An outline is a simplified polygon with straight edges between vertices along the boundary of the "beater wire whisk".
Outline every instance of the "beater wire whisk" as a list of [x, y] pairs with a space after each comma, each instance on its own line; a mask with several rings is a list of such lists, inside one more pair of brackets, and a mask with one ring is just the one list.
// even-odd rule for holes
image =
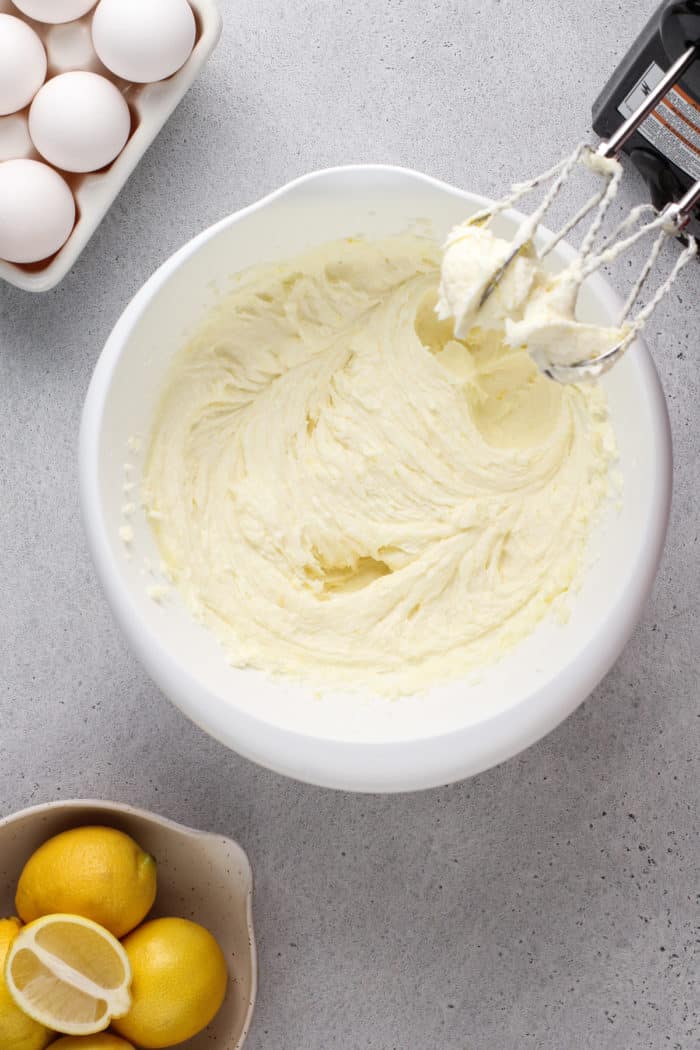
[[[520, 225], [506, 259], [490, 278], [479, 300], [480, 309], [497, 288], [516, 257], [525, 250], [542, 260], [576, 227], [592, 215], [575, 261], [564, 271], [577, 296], [583, 281], [601, 266], [611, 263], [644, 237], [654, 236], [649, 254], [625, 303], [619, 325], [624, 334], [617, 344], [599, 356], [570, 364], [549, 364], [544, 371], [550, 378], [565, 383], [597, 378], [616, 363], [635, 338], [685, 266], [697, 253], [697, 242], [689, 234], [685, 247], [646, 305], [630, 320], [630, 314], [666, 243], [685, 231], [700, 200], [700, 180], [693, 185], [681, 199], [658, 211], [650, 204], [637, 207], [607, 235], [602, 233], [605, 218], [618, 190], [623, 173], [618, 157], [624, 145], [698, 56], [698, 49], [692, 45], [681, 55], [639, 107], [609, 139], [595, 148], [585, 143], [578, 144], [574, 151], [547, 171], [526, 182], [515, 184], [505, 198], [471, 217], [470, 224], [484, 225], [534, 191], [549, 184], [539, 205]], [[582, 164], [601, 177], [604, 183], [565, 224], [538, 251], [533, 248], [533, 238], [544, 218], [575, 169]]]

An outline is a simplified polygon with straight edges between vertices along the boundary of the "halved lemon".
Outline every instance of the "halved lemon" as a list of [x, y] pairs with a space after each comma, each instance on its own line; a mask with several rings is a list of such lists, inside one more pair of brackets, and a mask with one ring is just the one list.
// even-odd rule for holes
[[95, 1034], [106, 1029], [112, 1019], [124, 1016], [131, 1007], [131, 968], [126, 952], [113, 935], [93, 921], [75, 915], [56, 914], [43, 917], [22, 928], [13, 942], [6, 961], [5, 977], [8, 989], [16, 1003], [28, 1016], [59, 1033], [78, 1036]]

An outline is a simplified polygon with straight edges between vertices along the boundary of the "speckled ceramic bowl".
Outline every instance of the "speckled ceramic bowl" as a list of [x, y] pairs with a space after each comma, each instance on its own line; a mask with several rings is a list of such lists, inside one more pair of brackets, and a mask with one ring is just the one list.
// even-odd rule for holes
[[115, 827], [130, 835], [158, 861], [158, 893], [152, 917], [175, 915], [199, 922], [215, 935], [227, 959], [231, 980], [228, 994], [222, 1009], [208, 1028], [198, 1036], [180, 1045], [183, 1050], [241, 1050], [249, 1030], [256, 996], [257, 974], [256, 952], [252, 918], [252, 873], [246, 854], [235, 842], [222, 836], [194, 830], [145, 811], [114, 803], [87, 800], [59, 802], [33, 807], [0, 820], [0, 915], [14, 915], [14, 893], [22, 867], [32, 852], [48, 838], [69, 828], [89, 824], [103, 824]]

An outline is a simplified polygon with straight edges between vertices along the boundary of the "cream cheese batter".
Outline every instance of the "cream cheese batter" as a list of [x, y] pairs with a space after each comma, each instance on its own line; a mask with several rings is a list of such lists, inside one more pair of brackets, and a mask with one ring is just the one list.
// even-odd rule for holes
[[472, 330], [464, 342], [454, 338], [451, 322], [436, 318], [441, 256], [433, 242], [408, 235], [379, 242], [346, 241], [329, 244], [286, 263], [251, 270], [175, 361], [154, 426], [143, 494], [166, 568], [194, 615], [214, 630], [234, 664], [300, 678], [320, 687], [351, 686], [392, 694], [410, 692], [488, 665], [533, 630], [553, 606], [560, 606], [580, 578], [590, 528], [606, 496], [615, 443], [603, 392], [594, 385], [562, 387], [542, 377], [526, 352], [505, 345], [503, 325]]
[[444, 248], [437, 311], [441, 319], [453, 319], [455, 336], [463, 338], [474, 328], [505, 328], [505, 342], [512, 347], [526, 349], [542, 372], [552, 365], [573, 365], [601, 356], [623, 342], [630, 335], [630, 326], [601, 326], [581, 322], [575, 315], [582, 277], [580, 258], [556, 276], [546, 272], [535, 258], [534, 251], [525, 249], [513, 259], [482, 304], [484, 293], [511, 254], [513, 243], [492, 233], [489, 229], [468, 222], [451, 230]]
[[[598, 209], [589, 231], [584, 254], [578, 253], [564, 270], [555, 276], [545, 271], [533, 240], [553, 198], [547, 194], [537, 210], [523, 217], [511, 241], [495, 235], [488, 226], [489, 221], [554, 174], [555, 170], [513, 188], [510, 196], [490, 206], [451, 230], [444, 247], [437, 311], [441, 319], [453, 318], [455, 336], [465, 338], [471, 329], [504, 326], [507, 345], [527, 350], [542, 372], [559, 365], [571, 366], [591, 361], [624, 344], [628, 346], [640, 325], [601, 326], [581, 322], [576, 315], [579, 290], [586, 276], [619, 255], [627, 242], [619, 235], [596, 253], [592, 249], [606, 210], [617, 194], [623, 170], [618, 160], [602, 156], [581, 144], [565, 162], [569, 171], [576, 162], [608, 180], [606, 186], [588, 202], [586, 215], [592, 206]], [[584, 212], [578, 213], [559, 234], [557, 241], [577, 225]], [[630, 218], [646, 209], [632, 211]], [[521, 249], [513, 256], [515, 246]]]

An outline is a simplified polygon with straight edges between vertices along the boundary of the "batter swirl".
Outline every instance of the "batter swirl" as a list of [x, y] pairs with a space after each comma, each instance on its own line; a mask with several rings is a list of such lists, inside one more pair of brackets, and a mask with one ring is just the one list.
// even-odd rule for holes
[[250, 271], [175, 362], [153, 432], [144, 493], [165, 562], [192, 612], [215, 631], [235, 664], [299, 677], [320, 686], [357, 686], [388, 693], [409, 692], [484, 666], [528, 634], [579, 580], [591, 524], [605, 498], [615, 443], [603, 392], [595, 387], [562, 387], [542, 377], [525, 351], [505, 347], [502, 330], [472, 331], [464, 342], [454, 339], [451, 325], [434, 316], [440, 272], [440, 249], [419, 237], [399, 237], [380, 242], [345, 241], [324, 246], [284, 264]]

